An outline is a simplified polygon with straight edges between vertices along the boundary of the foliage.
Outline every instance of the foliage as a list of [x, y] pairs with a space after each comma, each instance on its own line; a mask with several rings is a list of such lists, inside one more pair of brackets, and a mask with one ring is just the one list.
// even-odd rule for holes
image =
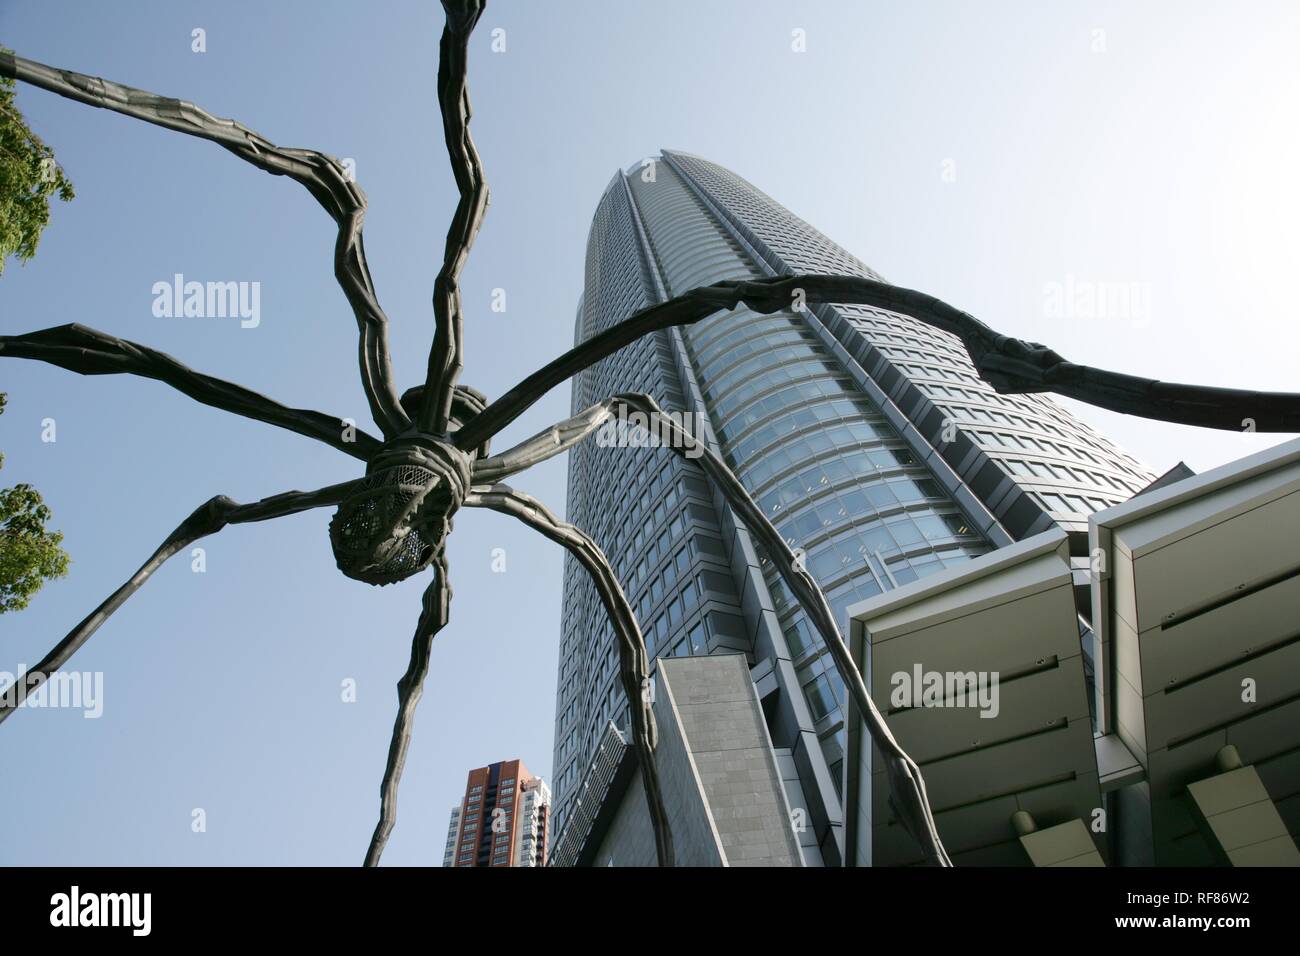
[[[39, 493], [29, 484], [21, 483], [11, 488], [0, 489], [0, 614], [25, 608], [47, 580], [66, 576], [70, 557], [61, 549], [62, 533], [46, 530], [46, 524], [53, 515]], [[6, 396], [0, 393], [0, 414], [4, 409]], [[0, 467], [4, 456], [0, 453]]]
[[[74, 188], [54, 159], [53, 150], [32, 131], [15, 104], [15, 80], [0, 76], [0, 275], [7, 257], [16, 256], [23, 263], [34, 256], [42, 233], [49, 220], [50, 198], [56, 194], [63, 202], [74, 198]], [[0, 47], [0, 52], [12, 52]]]

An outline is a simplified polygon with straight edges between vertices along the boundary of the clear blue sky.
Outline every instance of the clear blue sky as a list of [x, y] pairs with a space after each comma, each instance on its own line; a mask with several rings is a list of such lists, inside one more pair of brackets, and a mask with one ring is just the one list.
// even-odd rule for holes
[[[570, 344], [590, 214], [612, 172], [666, 146], [695, 152], [734, 169], [899, 284], [931, 291], [1008, 333], [1048, 343], [1073, 360], [1177, 381], [1295, 390], [1300, 201], [1294, 50], [1300, 47], [1300, 8], [1289, 2], [1030, 3], [514, 2], [491, 3], [471, 47], [473, 125], [494, 199], [464, 278], [468, 347], [466, 382], [494, 396]], [[377, 814], [377, 790], [423, 581], [376, 590], [336, 573], [321, 511], [209, 538], [205, 575], [176, 558], [74, 657], [73, 669], [104, 672], [104, 716], [90, 721], [71, 711], [23, 711], [0, 727], [0, 864], [359, 864]], [[352, 317], [331, 276], [332, 224], [299, 185], [255, 171], [217, 147], [27, 88], [17, 102], [77, 183], [77, 201], [55, 209], [36, 261], [0, 277], [0, 329], [9, 334], [77, 321], [153, 346], [286, 402], [364, 420]], [[193, 101], [281, 143], [352, 157], [371, 204], [365, 239], [375, 281], [388, 315], [399, 387], [419, 381], [433, 329], [430, 294], [454, 197], [438, 123], [434, 82], [441, 7], [428, 2], [6, 3], [0, 6], [0, 42], [30, 58]], [[26, 612], [0, 617], [0, 671], [34, 661], [129, 574], [186, 513], [217, 492], [243, 501], [356, 476], [360, 463], [301, 437], [198, 405], [153, 381], [81, 377], [37, 363], [3, 361], [0, 380], [10, 405], [0, 424], [4, 485], [31, 480], [47, 495], [74, 561], [71, 577], [48, 587]], [[558, 549], [494, 514], [461, 513], [451, 547], [454, 623], [438, 638], [386, 864], [440, 863], [448, 813], [470, 767], [515, 756], [549, 776], [562, 564]], [[1080, 413], [1158, 471], [1183, 458], [1200, 471], [1281, 439], [1197, 431], [1084, 409]], [[262, 324], [153, 317], [151, 286], [179, 271], [192, 279], [260, 281]], [[1138, 283], [1151, 297], [1146, 319], [1052, 315], [1045, 287], [1073, 282]], [[516, 483], [563, 510], [565, 463], [557, 459]], [[568, 413], [568, 388], [558, 389], [503, 437], [517, 439]], [[207, 53], [190, 52], [192, 28], [207, 30]], [[489, 310], [492, 289], [507, 290], [507, 313]], [[490, 53], [490, 31], [504, 28], [507, 51]], [[207, 833], [191, 833], [192, 809], [206, 810]], [[359, 702], [341, 703], [340, 683], [353, 678]], [[507, 572], [492, 573], [492, 549], [506, 548]], [[44, 418], [57, 421], [57, 442], [40, 441]], [[792, 30], [806, 30], [806, 53], [792, 52]]]

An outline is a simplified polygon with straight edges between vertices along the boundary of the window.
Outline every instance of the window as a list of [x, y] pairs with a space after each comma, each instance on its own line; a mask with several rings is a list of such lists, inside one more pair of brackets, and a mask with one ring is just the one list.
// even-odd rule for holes
[[839, 572], [842, 566], [840, 555], [836, 553], [835, 549], [828, 546], [813, 554], [807, 562], [807, 567], [810, 573], [819, 580], [828, 578]]
[[903, 518], [887, 524], [889, 531], [897, 543], [903, 547], [919, 543], [925, 540], [921, 532], [910, 518]]
[[951, 536], [953, 532], [950, 525], [943, 519], [935, 515], [918, 515], [914, 519], [918, 528], [927, 540], [943, 539]]
[[956, 515], [943, 515], [941, 518], [951, 534], [959, 536], [968, 536], [973, 534], [965, 519]]
[[707, 638], [704, 624], [701, 622], [691, 629], [689, 633], [689, 640], [692, 651], [695, 655], [703, 655], [707, 654]]
[[804, 691], [813, 716], [815, 720], [820, 720], [837, 709], [838, 705], [826, 676], [822, 674], [805, 686]]

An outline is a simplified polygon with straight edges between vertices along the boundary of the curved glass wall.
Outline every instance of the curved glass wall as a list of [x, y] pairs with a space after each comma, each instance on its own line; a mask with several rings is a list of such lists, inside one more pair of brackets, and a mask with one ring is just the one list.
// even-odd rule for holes
[[[698, 472], [665, 448], [608, 446], [589, 439], [569, 453], [568, 519], [589, 533], [609, 558], [637, 615], [651, 656], [686, 656], [724, 648], [749, 650], [736, 591], [724, 558], [721, 535], [709, 490]], [[566, 556], [554, 754], [555, 832], [563, 829], [579, 786], [611, 721], [627, 733], [629, 716], [619, 675], [617, 647], [609, 620], [586, 570]], [[575, 341], [584, 340], [651, 303], [653, 284], [641, 252], [632, 209], [620, 174], [607, 189], [594, 218], [588, 244], [585, 288], [575, 324]], [[682, 397], [669, 339], [661, 334], [640, 338], [574, 379], [572, 406], [575, 412], [621, 391], [649, 392], [665, 409], [681, 409]]]
[[[1046, 395], [1001, 395], [979, 377], [959, 339], [902, 314], [863, 306], [838, 304], [830, 308], [830, 315], [841, 318], [851, 333], [840, 337], [847, 348], [857, 342], [863, 367], [872, 367], [880, 358], [916, 392], [914, 418], [922, 420], [932, 407], [951, 423], [1027, 497], [1042, 516], [1034, 530], [1052, 522], [1070, 530], [1086, 530], [1087, 515], [1126, 500], [1156, 477], [1136, 460]], [[749, 236], [770, 268], [779, 273], [835, 273], [882, 279], [877, 273], [755, 187], [727, 169], [694, 155], [665, 151], [668, 162], [679, 169], [725, 213], [731, 226]]]
[[[800, 550], [844, 628], [847, 605], [988, 551], [992, 540], [1010, 541], [1053, 524], [1078, 532], [1091, 512], [1127, 499], [1153, 478], [1137, 462], [1044, 395], [1001, 396], [979, 378], [958, 340], [905, 315], [861, 306], [832, 305], [801, 313], [758, 314], [743, 308], [636, 341], [574, 379], [574, 412], [621, 391], [648, 391], [668, 410], [691, 410], [697, 394], [725, 458], [789, 544]], [[667, 151], [648, 168], [614, 175], [593, 218], [574, 341], [582, 341], [662, 298], [725, 279], [805, 272], [881, 277], [814, 228], [725, 168], [685, 153]], [[604, 447], [588, 440], [570, 452], [568, 518], [587, 530], [611, 558], [656, 656], [741, 651], [753, 658], [755, 647], [738, 598], [747, 582], [735, 578], [711, 492], [699, 469], [661, 448]], [[555, 737], [555, 827], [559, 833], [608, 722], [627, 725], [612, 632], [584, 570], [567, 560]], [[760, 564], [815, 732], [836, 787], [840, 782], [843, 690], [822, 644], [760, 552]], [[931, 433], [938, 421], [955, 426], [960, 439], [940, 452], [948, 469], [936, 472], [922, 459], [940, 445]], [[888, 395], [893, 407], [877, 406], [870, 395]]]
[[[825, 592], [846, 634], [847, 605], [988, 550], [988, 543], [974, 529], [812, 331], [803, 317], [789, 312], [763, 316], [743, 308], [709, 318], [681, 331], [687, 354], [723, 455], [788, 543], [805, 551], [807, 568]], [[653, 183], [632, 175], [628, 180], [668, 296], [723, 280], [762, 275], [670, 167], [660, 163]], [[842, 686], [825, 650], [775, 572], [765, 563], [765, 577], [833, 778], [837, 778], [843, 741]]]

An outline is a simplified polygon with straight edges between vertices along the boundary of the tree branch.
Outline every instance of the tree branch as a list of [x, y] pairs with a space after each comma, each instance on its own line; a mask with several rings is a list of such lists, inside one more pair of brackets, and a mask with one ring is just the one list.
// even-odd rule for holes
[[381, 447], [378, 440], [344, 421], [315, 411], [289, 408], [244, 387], [194, 371], [167, 354], [78, 324], [70, 324], [17, 336], [0, 336], [0, 356], [40, 360], [84, 375], [129, 374], [161, 381], [204, 404], [248, 418], [272, 424], [323, 442], [365, 462]]
[[0, 75], [23, 81], [87, 105], [108, 109], [158, 126], [217, 143], [254, 166], [275, 175], [286, 175], [304, 186], [339, 226], [334, 255], [334, 273], [355, 315], [360, 334], [359, 357], [362, 382], [374, 420], [386, 436], [396, 435], [410, 425], [393, 384], [387, 337], [387, 318], [378, 303], [364, 254], [362, 229], [367, 203], [364, 193], [350, 180], [338, 160], [315, 151], [279, 147], [235, 121], [213, 116], [191, 103], [169, 98], [98, 78], [51, 67], [7, 53], [0, 53]]

